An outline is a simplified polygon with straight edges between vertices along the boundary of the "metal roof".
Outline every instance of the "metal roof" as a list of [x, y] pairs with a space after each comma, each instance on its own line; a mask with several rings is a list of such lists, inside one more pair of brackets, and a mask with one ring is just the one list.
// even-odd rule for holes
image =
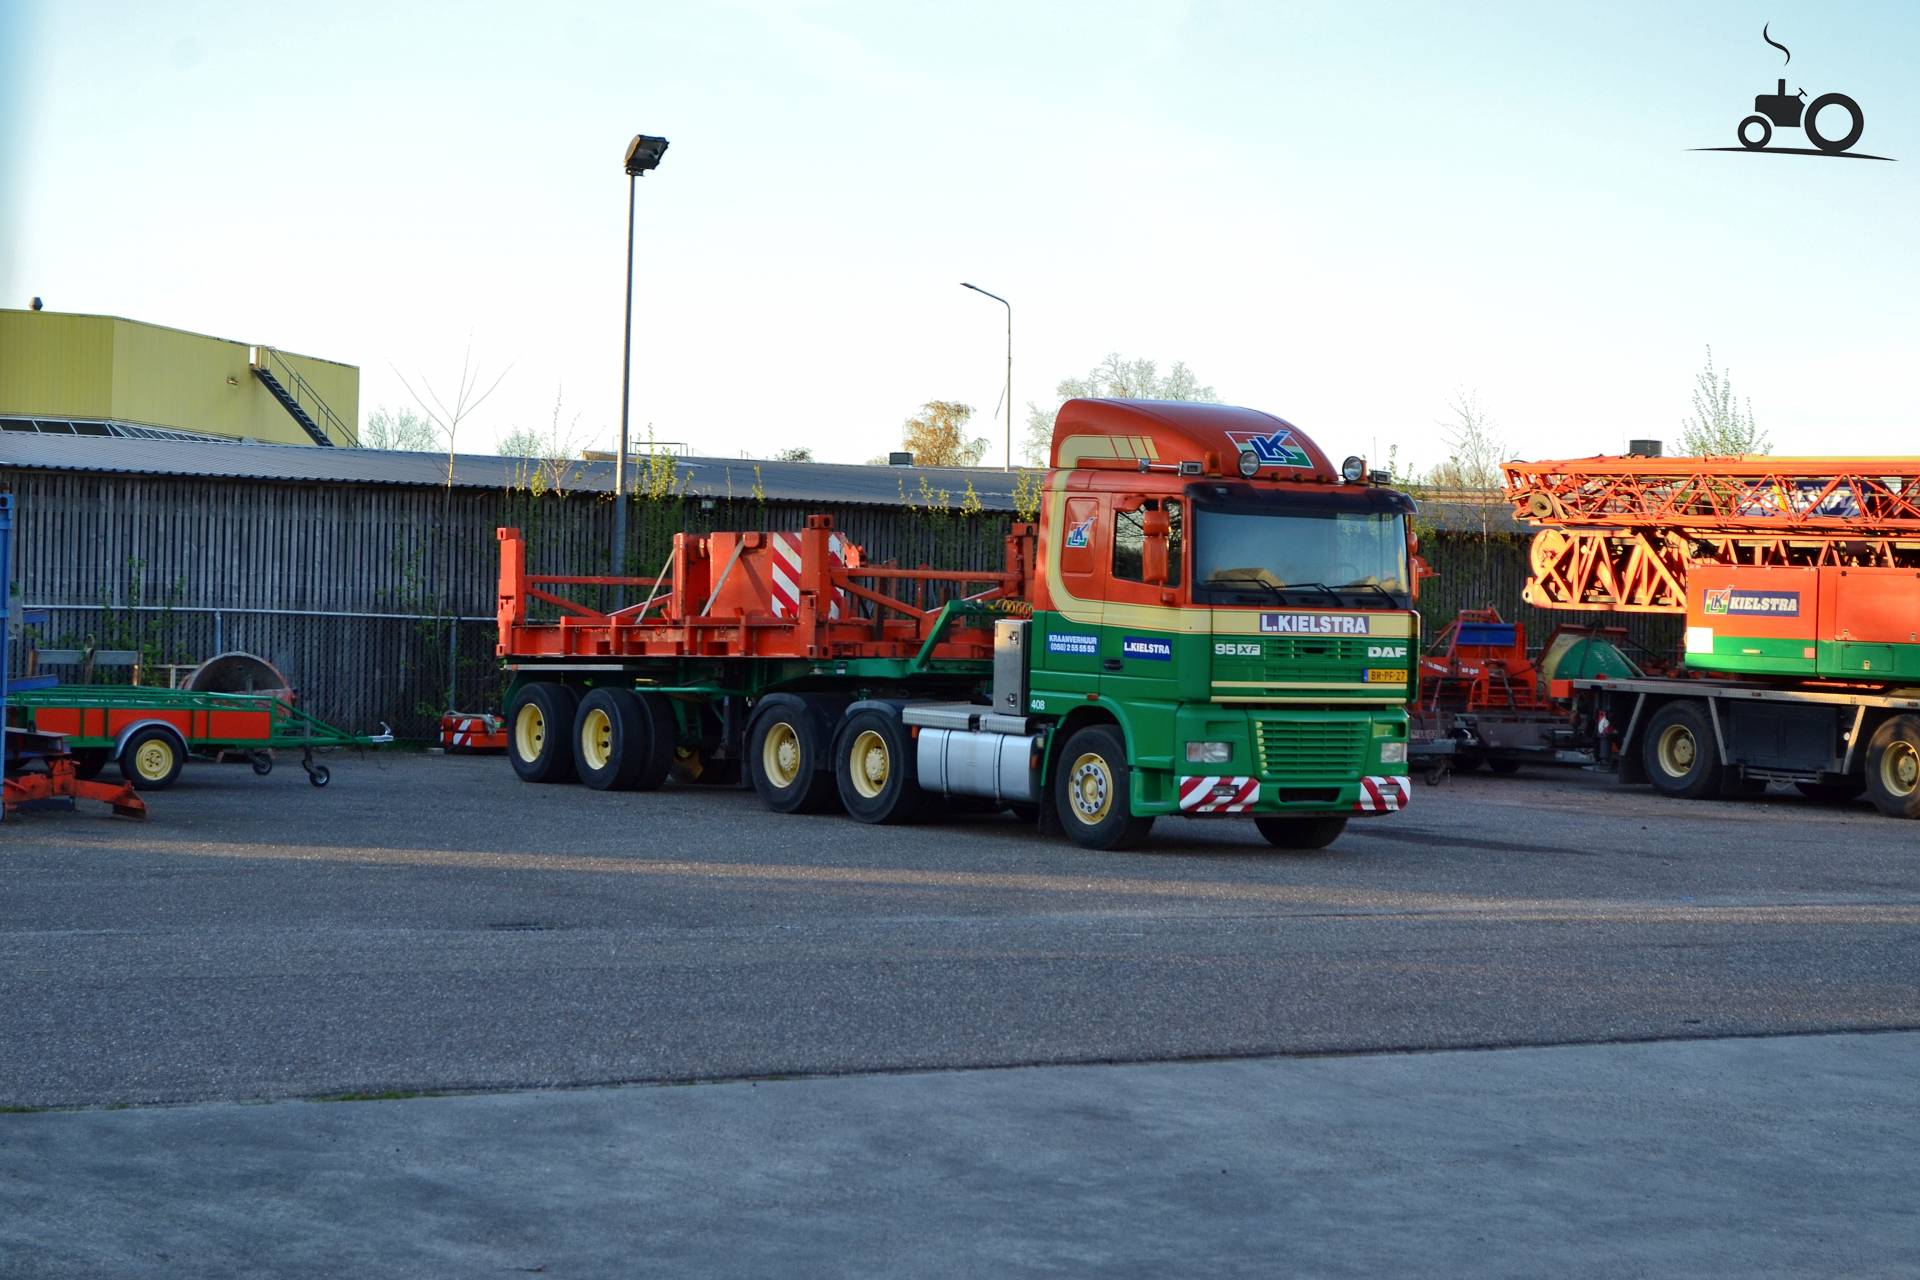
[[[439, 487], [448, 483], [445, 454], [217, 441], [195, 441], [51, 435], [0, 431], [0, 469], [13, 469], [250, 480], [289, 483], [337, 483]], [[946, 490], [951, 504], [958, 507], [970, 482], [986, 510], [1011, 511], [1015, 473], [986, 469], [871, 466], [676, 456], [677, 485], [693, 497], [748, 497], [758, 483], [766, 500], [888, 506], [919, 498], [922, 478], [933, 491]], [[453, 484], [462, 489], [498, 489], [527, 486], [539, 464], [526, 459], [462, 454], [455, 456]], [[613, 464], [609, 461], [567, 462], [558, 487], [568, 491], [611, 493]]]

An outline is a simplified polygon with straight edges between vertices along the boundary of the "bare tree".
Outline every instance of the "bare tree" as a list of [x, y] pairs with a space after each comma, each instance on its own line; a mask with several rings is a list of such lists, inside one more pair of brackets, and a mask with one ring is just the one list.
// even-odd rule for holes
[[492, 395], [511, 368], [505, 369], [482, 391], [478, 390], [481, 374], [473, 367], [470, 342], [463, 356], [462, 368], [449, 404], [422, 375], [419, 379], [427, 394], [423, 397], [396, 366], [393, 370], [431, 423], [445, 436], [447, 448], [446, 477], [439, 534], [441, 552], [439, 613], [448, 618], [447, 677], [447, 707], [452, 710], [457, 696], [457, 648], [458, 624], [451, 619], [450, 601], [451, 579], [452, 496], [455, 473], [455, 449], [460, 425]]
[[1682, 421], [1678, 452], [1686, 456], [1761, 454], [1770, 452], [1770, 440], [1754, 423], [1750, 401], [1737, 404], [1730, 387], [1730, 371], [1716, 371], [1711, 349], [1708, 345], [1705, 368], [1696, 376], [1696, 385], [1692, 397], [1693, 413]]
[[1454, 491], [1498, 491], [1502, 486], [1501, 462], [1507, 458], [1508, 447], [1498, 433], [1496, 425], [1478, 400], [1477, 392], [1460, 391], [1449, 404], [1451, 418], [1440, 422], [1448, 452], [1446, 459], [1433, 467], [1424, 482], [1433, 488]]
[[1159, 373], [1156, 361], [1143, 358], [1127, 359], [1113, 351], [1083, 378], [1065, 378], [1056, 385], [1056, 398], [1049, 406], [1029, 402], [1027, 432], [1023, 447], [1025, 458], [1031, 465], [1044, 465], [1049, 454], [1055, 417], [1061, 404], [1069, 399], [1091, 397], [1217, 402], [1218, 398], [1213, 386], [1201, 385], [1186, 363], [1177, 360], [1164, 376]]

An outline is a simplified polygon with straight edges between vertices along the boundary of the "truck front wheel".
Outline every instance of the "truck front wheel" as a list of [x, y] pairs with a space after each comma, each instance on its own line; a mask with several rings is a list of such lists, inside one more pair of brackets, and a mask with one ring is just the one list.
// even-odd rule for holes
[[1659, 793], [1680, 798], [1699, 799], [1720, 794], [1723, 771], [1719, 761], [1716, 740], [1704, 704], [1692, 699], [1668, 703], [1653, 715], [1642, 737], [1642, 759], [1649, 782]]
[[1867, 791], [1874, 804], [1889, 817], [1920, 818], [1920, 715], [1899, 715], [1883, 723], [1871, 738], [1866, 759]]
[[1348, 820], [1345, 816], [1334, 816], [1299, 818], [1271, 816], [1255, 817], [1255, 824], [1261, 835], [1274, 847], [1292, 850], [1318, 850], [1332, 844], [1346, 828]]
[[1105, 724], [1078, 729], [1066, 742], [1056, 761], [1054, 781], [1055, 802], [1063, 828], [1075, 843], [1091, 849], [1116, 850], [1134, 847], [1144, 840], [1152, 825], [1152, 817], [1134, 817], [1130, 812], [1130, 773], [1123, 740], [1118, 730]]

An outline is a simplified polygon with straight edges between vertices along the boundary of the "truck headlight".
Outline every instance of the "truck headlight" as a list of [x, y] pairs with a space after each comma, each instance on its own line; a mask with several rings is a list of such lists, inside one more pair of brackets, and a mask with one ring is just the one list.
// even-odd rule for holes
[[1186, 759], [1189, 763], [1202, 764], [1225, 764], [1231, 759], [1230, 743], [1215, 741], [1201, 741], [1186, 743]]
[[1407, 743], [1403, 741], [1381, 743], [1380, 757], [1382, 764], [1405, 764], [1407, 760]]

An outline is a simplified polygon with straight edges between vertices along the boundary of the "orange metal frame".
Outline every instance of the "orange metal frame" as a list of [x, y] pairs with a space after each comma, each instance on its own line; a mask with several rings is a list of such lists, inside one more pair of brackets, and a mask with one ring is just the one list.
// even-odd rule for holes
[[60, 798], [86, 798], [108, 804], [116, 815], [143, 819], [147, 812], [144, 802], [128, 782], [112, 783], [79, 779], [71, 756], [53, 756], [45, 759], [45, 772], [21, 773], [6, 777], [0, 787], [0, 803], [10, 810], [29, 803]]
[[[497, 655], [506, 658], [745, 658], [768, 659], [910, 658], [918, 656], [944, 610], [926, 607], [929, 586], [938, 583], [983, 587], [963, 598], [970, 603], [1030, 600], [1034, 545], [1034, 526], [1017, 524], [1006, 540], [1004, 565], [998, 571], [953, 571], [867, 566], [858, 548], [834, 532], [831, 516], [810, 516], [800, 533], [677, 534], [660, 578], [529, 574], [521, 530], [501, 528]], [[968, 618], [954, 623], [928, 656], [934, 660], [991, 658], [992, 630]], [[564, 586], [612, 587], [644, 597], [638, 604], [603, 611], [547, 589]], [[533, 621], [528, 615], [535, 600], [560, 611], [553, 621]]]
[[1920, 568], [1920, 458], [1638, 458], [1600, 457], [1576, 460], [1504, 464], [1506, 491], [1517, 517], [1541, 527], [1530, 546], [1531, 572], [1524, 598], [1537, 607], [1673, 613], [1686, 612], [1688, 571], [1693, 565]]

